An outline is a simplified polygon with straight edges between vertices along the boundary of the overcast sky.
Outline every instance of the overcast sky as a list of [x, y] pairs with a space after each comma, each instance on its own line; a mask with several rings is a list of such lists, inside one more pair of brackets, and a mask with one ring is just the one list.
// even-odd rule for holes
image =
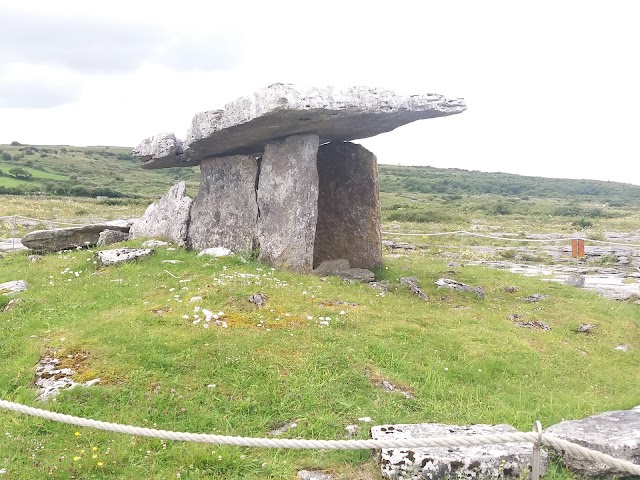
[[433, 92], [466, 99], [468, 110], [461, 115], [418, 122], [361, 142], [376, 154], [380, 163], [423, 165], [557, 177], [588, 178], [640, 184], [640, 66], [640, 33], [637, 1], [493, 0], [397, 2], [326, 0], [319, 2], [283, 1], [142, 1], [0, 0], [0, 143], [8, 143], [133, 146], [152, 134], [171, 130], [183, 139], [195, 113], [223, 107], [227, 102], [275, 82], [313, 85], [363, 85], [388, 88], [406, 94]]

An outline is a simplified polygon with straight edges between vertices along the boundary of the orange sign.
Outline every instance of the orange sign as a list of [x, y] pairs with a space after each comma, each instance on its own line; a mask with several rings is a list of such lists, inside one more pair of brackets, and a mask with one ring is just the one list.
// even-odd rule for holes
[[577, 258], [580, 257], [585, 257], [585, 244], [583, 239], [573, 239], [571, 240], [572, 244], [572, 256]]

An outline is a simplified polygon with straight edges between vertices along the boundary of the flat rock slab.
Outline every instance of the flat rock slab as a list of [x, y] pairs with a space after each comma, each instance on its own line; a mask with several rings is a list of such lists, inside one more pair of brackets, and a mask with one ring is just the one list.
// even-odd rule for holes
[[145, 139], [133, 152], [143, 162], [143, 168], [161, 168], [197, 165], [205, 157], [253, 154], [262, 152], [268, 141], [298, 134], [316, 134], [321, 142], [342, 141], [371, 137], [417, 120], [451, 115], [463, 112], [466, 108], [463, 99], [449, 99], [437, 94], [402, 96], [388, 90], [359, 86], [342, 90], [332, 87], [299, 89], [290, 84], [274, 84], [245, 97], [240, 98], [228, 104], [221, 110], [203, 112], [196, 115], [183, 143], [169, 132]]
[[[544, 433], [549, 434], [603, 453], [640, 465], [640, 405], [630, 410], [612, 411], [592, 416], [579, 420], [564, 421], [545, 429]], [[577, 457], [566, 451], [563, 455], [563, 460], [567, 467], [584, 477], [600, 476], [610, 478], [624, 477], [625, 475], [606, 465]]]
[[28, 283], [23, 280], [18, 280], [14, 281], [11, 281], [0, 284], [0, 294], [5, 295], [10, 295], [22, 292], [28, 290]]
[[[513, 443], [508, 443], [462, 447], [404, 448], [386, 449], [379, 452], [381, 469], [384, 477], [391, 479], [415, 480], [424, 479], [435, 480], [449, 478], [480, 479], [491, 478], [511, 478], [518, 479], [530, 466], [532, 459], [532, 443]], [[372, 438], [378, 440], [392, 439], [441, 437], [451, 435], [482, 435], [518, 432], [510, 425], [483, 425], [461, 426], [430, 423], [432, 424], [407, 424], [374, 426], [371, 430]], [[547, 459], [546, 451], [541, 454], [541, 475], [546, 471]]]
[[151, 255], [154, 251], [153, 249], [131, 248], [118, 248], [120, 249], [105, 250], [97, 252], [95, 255], [100, 265], [105, 266], [113, 265], [135, 260]]
[[106, 230], [116, 230], [122, 232], [129, 232], [132, 223], [128, 221], [114, 221], [97, 224], [92, 224], [79, 227], [71, 227], [56, 229], [34, 231], [24, 236], [21, 240], [22, 244], [30, 249], [47, 252], [66, 250], [95, 246], [99, 239], [100, 233]]
[[26, 250], [27, 248], [21, 242], [21, 238], [8, 238], [6, 239], [0, 239], [0, 251]]
[[110, 245], [115, 243], [119, 243], [128, 240], [130, 234], [121, 231], [108, 229], [103, 231], [99, 234], [99, 238], [97, 244], [98, 247]]
[[148, 237], [165, 239], [182, 246], [186, 244], [187, 234], [191, 207], [193, 200], [186, 195], [186, 183], [182, 181], [170, 188], [170, 190], [157, 201], [151, 204], [146, 210], [142, 217], [132, 225], [129, 238], [143, 238]]

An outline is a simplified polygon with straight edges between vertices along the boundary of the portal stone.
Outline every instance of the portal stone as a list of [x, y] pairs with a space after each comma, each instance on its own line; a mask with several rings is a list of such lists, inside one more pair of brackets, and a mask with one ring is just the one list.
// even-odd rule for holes
[[192, 202], [192, 199], [186, 195], [186, 185], [183, 180], [175, 185], [162, 197], [148, 207], [142, 217], [131, 226], [130, 233], [130, 239], [147, 237], [160, 238], [171, 241], [179, 245], [184, 246], [186, 241], [188, 224], [189, 224], [189, 214]]
[[266, 145], [261, 164], [258, 188], [258, 206], [259, 210], [258, 229], [258, 237], [260, 249], [260, 260], [269, 264], [303, 273], [311, 272], [313, 265], [313, 255], [318, 207], [318, 184], [317, 157], [320, 138], [316, 135], [294, 135], [286, 138], [282, 143]]
[[318, 203], [318, 215], [314, 253], [314, 267], [324, 261], [343, 258], [348, 258], [351, 268], [374, 269], [380, 267], [382, 262], [380, 205], [379, 201], [377, 164], [375, 155], [360, 145], [348, 142], [333, 142], [320, 147], [318, 153], [319, 194]]
[[256, 198], [256, 185], [258, 174], [258, 163], [254, 156], [233, 156], [206, 159], [201, 162], [201, 180], [200, 189], [191, 209], [191, 217], [188, 234], [188, 245], [192, 248], [198, 250], [215, 247], [225, 247], [236, 253], [248, 253], [256, 248], [256, 233], [258, 214], [258, 206]]

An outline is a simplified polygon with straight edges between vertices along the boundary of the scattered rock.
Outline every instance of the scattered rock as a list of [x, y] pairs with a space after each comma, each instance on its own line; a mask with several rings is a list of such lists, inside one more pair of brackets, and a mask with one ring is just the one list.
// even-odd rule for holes
[[10, 295], [26, 291], [28, 288], [28, 283], [23, 280], [18, 280], [14, 281], [11, 281], [0, 284], [0, 294], [5, 295]]
[[39, 261], [42, 257], [39, 255], [30, 255], [27, 257], [29, 261], [33, 263], [34, 262]]
[[121, 242], [128, 240], [129, 236], [128, 232], [124, 232], [117, 230], [108, 229], [100, 232], [98, 240], [96, 245], [99, 247], [113, 244]]
[[463, 265], [457, 262], [450, 262], [446, 264], [447, 269], [448, 268], [459, 268], [463, 267]]
[[210, 248], [207, 248], [199, 252], [197, 256], [199, 257], [204, 256], [220, 257], [224, 257], [232, 255], [233, 253], [231, 250], [225, 247], [214, 247]]
[[334, 300], [330, 300], [328, 301], [323, 302], [319, 305], [322, 307], [345, 306], [353, 307], [357, 307], [358, 305], [357, 303], [344, 301], [340, 300], [332, 301]]
[[568, 285], [580, 288], [584, 287], [586, 278], [584, 275], [574, 274], [572, 274], [567, 278], [566, 283]]
[[626, 344], [621, 344], [617, 346], [612, 350], [618, 351], [627, 352], [629, 348], [630, 347]]
[[504, 288], [504, 291], [507, 293], [513, 293], [517, 292], [517, 288], [514, 286], [508, 286]]
[[[382, 240], [381, 245], [391, 250], [407, 250], [412, 251], [418, 248], [414, 245], [409, 243], [403, 242], [399, 242], [387, 240]], [[449, 267], [449, 263], [447, 266]]]
[[193, 200], [186, 195], [186, 185], [183, 180], [175, 185], [164, 195], [157, 201], [151, 204], [146, 210], [142, 217], [131, 226], [130, 239], [149, 237], [163, 238], [182, 246], [186, 245], [188, 223], [189, 224], [190, 211]]
[[168, 260], [163, 260], [162, 263], [171, 264], [178, 264], [183, 262], [180, 260], [170, 259], [166, 259]]
[[262, 307], [267, 304], [266, 303], [267, 300], [265, 295], [261, 293], [257, 293], [252, 295], [250, 295], [248, 301], [256, 305], [258, 307]]
[[422, 291], [418, 284], [418, 279], [415, 277], [403, 277], [399, 279], [400, 284], [404, 285], [411, 290], [413, 294], [417, 296], [423, 300], [428, 301], [429, 299], [427, 295]]
[[516, 324], [518, 327], [536, 330], [549, 331], [551, 330], [551, 327], [542, 321], [533, 320], [531, 321], [517, 322]]
[[255, 156], [249, 155], [207, 158], [200, 164], [201, 178], [199, 192], [193, 203], [188, 231], [188, 246], [196, 250], [219, 246], [225, 247], [236, 253], [249, 253], [257, 247], [257, 225], [259, 213], [256, 195], [256, 182], [259, 172], [258, 162]]
[[375, 282], [369, 282], [369, 286], [378, 292], [379, 294], [384, 296], [388, 291], [389, 289], [389, 285], [388, 281], [384, 280], [385, 281]]
[[329, 87], [301, 90], [290, 84], [277, 83], [227, 104], [224, 109], [199, 113], [193, 119], [191, 127], [183, 143], [172, 134], [164, 134], [145, 139], [133, 152], [143, 162], [143, 168], [161, 168], [196, 165], [205, 157], [255, 153], [263, 151], [267, 142], [271, 140], [301, 134], [315, 134], [325, 143], [330, 141], [339, 142], [374, 136], [414, 121], [460, 113], [467, 109], [462, 99], [449, 99], [436, 94], [401, 96], [387, 90], [364, 87], [354, 87], [344, 90]]
[[334, 475], [326, 474], [320, 471], [306, 470], [299, 470], [297, 475], [300, 480], [335, 480]]
[[345, 258], [349, 260], [351, 268], [378, 269], [382, 264], [380, 204], [378, 188], [378, 169], [375, 155], [362, 146], [348, 142], [332, 142], [320, 146], [317, 155], [317, 166], [319, 181], [318, 212], [313, 257], [313, 264], [317, 265], [326, 259]]
[[533, 303], [539, 302], [541, 300], [549, 298], [549, 296], [544, 294], [533, 294], [522, 299], [526, 302]]
[[461, 282], [445, 278], [441, 278], [433, 282], [440, 288], [446, 288], [461, 291], [472, 293], [476, 294], [479, 299], [485, 299], [483, 288], [481, 287], [475, 287], [467, 285]]
[[286, 137], [282, 143], [266, 145], [262, 159], [258, 184], [257, 199], [259, 211], [258, 224], [259, 259], [263, 262], [278, 267], [295, 271], [299, 273], [310, 273], [313, 268], [313, 255], [318, 212], [318, 189], [319, 181], [317, 163], [319, 140], [317, 135], [308, 134]]
[[[545, 429], [544, 433], [555, 436], [586, 447], [640, 465], [640, 405], [630, 410], [612, 411], [603, 413], [578, 420], [564, 421]], [[563, 460], [566, 466], [579, 475], [588, 477], [601, 476], [608, 478], [624, 477], [624, 474], [606, 465], [578, 457], [568, 451], [563, 453]]]
[[509, 320], [513, 321], [520, 318], [524, 317], [524, 314], [517, 313], [515, 314], [510, 314], [508, 317]]
[[125, 262], [136, 260], [139, 258], [145, 257], [151, 255], [154, 251], [153, 249], [131, 248], [118, 248], [120, 249], [105, 250], [97, 252], [95, 255], [98, 260], [98, 263], [102, 266], [108, 266]]
[[0, 312], [6, 312], [11, 310], [15, 308], [15, 306], [19, 303], [19, 299], [10, 299], [8, 303], [0, 307]]
[[170, 245], [170, 243], [165, 241], [155, 239], [151, 239], [143, 242], [141, 246], [143, 248], [153, 248], [162, 247]]
[[[406, 448], [384, 449], [378, 452], [382, 473], [385, 478], [394, 479], [423, 479], [436, 480], [450, 478], [489, 478], [518, 479], [527, 472], [532, 460], [532, 449], [530, 443], [504, 443], [498, 444], [461, 447]], [[453, 435], [492, 434], [518, 432], [515, 428], [509, 425], [482, 425], [462, 426], [438, 424], [411, 424], [372, 426], [372, 439], [381, 440], [411, 438], [429, 438]], [[541, 474], [545, 475], [547, 464], [547, 453], [541, 451]]]
[[576, 330], [577, 333], [581, 333], [590, 334], [592, 330], [596, 328], [598, 326], [594, 324], [581, 324]]
[[406, 397], [404, 398], [410, 399], [414, 399], [415, 395], [411, 392], [407, 390], [402, 389], [388, 381], [384, 379], [380, 379], [375, 383], [386, 392], [395, 392], [400, 393]]
[[348, 270], [351, 268], [349, 260], [342, 258], [344, 259], [326, 260], [322, 261], [313, 271], [313, 274], [321, 276], [333, 276], [337, 275], [341, 272]]
[[297, 427], [297, 423], [295, 422], [284, 422], [280, 424], [279, 424], [272, 430], [268, 433], [272, 436], [278, 436], [288, 431]]
[[346, 426], [345, 429], [347, 431], [347, 435], [350, 437], [351, 437], [356, 434], [359, 429], [359, 427], [360, 426], [351, 424]]
[[106, 230], [117, 230], [123, 232], [129, 232], [131, 224], [126, 221], [115, 221], [101, 224], [95, 224], [78, 227], [74, 227], [46, 230], [40, 230], [29, 233], [22, 238], [22, 244], [33, 250], [48, 252], [83, 248], [95, 246], [98, 242], [100, 233]]
[[56, 396], [61, 389], [73, 388], [77, 386], [90, 386], [100, 382], [99, 378], [94, 379], [84, 383], [78, 383], [73, 380], [74, 370], [70, 368], [60, 368], [60, 360], [50, 355], [46, 355], [38, 361], [36, 366], [35, 383], [39, 390], [38, 400], [44, 400]]
[[365, 269], [357, 268], [351, 268], [351, 269], [339, 272], [338, 275], [345, 280], [353, 282], [360, 282], [367, 283], [375, 281], [375, 274], [369, 270]]

